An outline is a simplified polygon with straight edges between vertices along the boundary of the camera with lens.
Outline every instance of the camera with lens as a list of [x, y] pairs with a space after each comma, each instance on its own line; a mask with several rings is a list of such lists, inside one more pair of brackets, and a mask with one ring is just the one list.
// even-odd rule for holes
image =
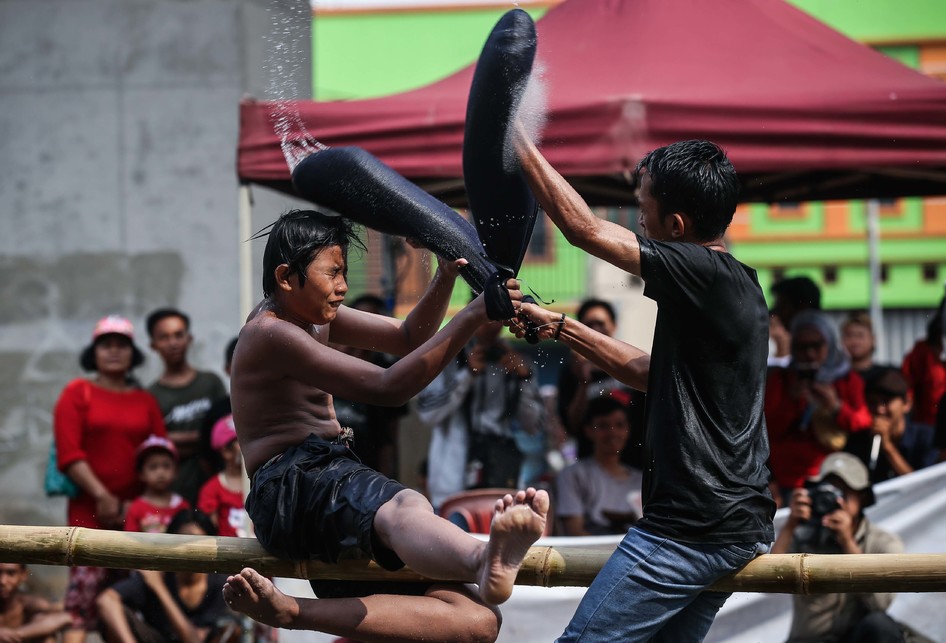
[[832, 483], [822, 482], [807, 482], [805, 487], [808, 491], [811, 502], [811, 515], [810, 519], [796, 528], [795, 537], [801, 553], [825, 553], [824, 550], [838, 547], [834, 532], [822, 525], [823, 517], [841, 508], [840, 502], [844, 497], [844, 492]]
[[826, 515], [832, 513], [841, 507], [840, 502], [844, 497], [843, 491], [831, 483], [825, 482], [818, 483], [809, 483], [805, 486], [808, 490], [811, 501], [812, 515], [812, 521], [816, 520], [820, 523], [822, 518]]

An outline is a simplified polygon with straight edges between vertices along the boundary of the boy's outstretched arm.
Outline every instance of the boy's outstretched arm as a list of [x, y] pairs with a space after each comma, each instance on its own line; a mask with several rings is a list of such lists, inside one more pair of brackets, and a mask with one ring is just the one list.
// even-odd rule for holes
[[332, 323], [332, 341], [344, 345], [401, 356], [405, 355], [420, 346], [437, 332], [445, 316], [457, 277], [459, 268], [467, 263], [465, 259], [450, 261], [438, 257], [438, 267], [430, 283], [419, 301], [403, 321], [346, 307], [339, 308], [337, 319]]
[[[405, 404], [431, 382], [457, 354], [481, 325], [489, 321], [483, 294], [457, 313], [448, 324], [420, 346], [386, 369], [312, 341], [310, 336], [300, 328], [282, 321], [261, 324], [251, 332], [261, 335], [260, 346], [265, 346], [265, 358], [267, 362], [279, 365], [291, 379], [305, 383], [318, 389], [353, 401], [385, 406], [397, 406]], [[514, 309], [517, 309], [522, 295], [515, 280], [509, 280], [507, 286]]]
[[640, 276], [640, 250], [636, 234], [620, 225], [598, 218], [591, 210], [584, 200], [572, 187], [548, 162], [542, 155], [518, 122], [515, 133], [515, 144], [522, 168], [531, 189], [547, 215], [562, 232], [569, 243], [629, 273]]

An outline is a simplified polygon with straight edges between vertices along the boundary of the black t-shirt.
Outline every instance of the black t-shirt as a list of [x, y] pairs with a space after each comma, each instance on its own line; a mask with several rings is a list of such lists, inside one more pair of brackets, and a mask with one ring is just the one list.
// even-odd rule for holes
[[[235, 615], [227, 608], [222, 595], [222, 589], [227, 577], [221, 574], [207, 574], [207, 592], [203, 600], [192, 610], [182, 603], [178, 592], [176, 576], [173, 572], [165, 572], [163, 576], [164, 582], [178, 606], [187, 619], [197, 628], [215, 628], [223, 621], [236, 619]], [[134, 573], [128, 578], [118, 582], [111, 587], [120, 595], [123, 604], [140, 613], [144, 621], [160, 633], [167, 641], [178, 641], [179, 639], [159, 599], [145, 583], [140, 574]]]
[[772, 522], [775, 506], [767, 487], [769, 473], [766, 466], [769, 450], [763, 412], [768, 342], [768, 312], [755, 271], [727, 254], [686, 242], [661, 243], [639, 237], [644, 294], [658, 303], [658, 309], [648, 382], [643, 490], [644, 515], [638, 526], [652, 533], [689, 543], [711, 543], [771, 541], [774, 537]]

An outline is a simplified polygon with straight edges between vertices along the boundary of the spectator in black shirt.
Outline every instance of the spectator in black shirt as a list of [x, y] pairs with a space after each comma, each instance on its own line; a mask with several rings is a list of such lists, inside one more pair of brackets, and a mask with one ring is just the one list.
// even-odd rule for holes
[[[677, 143], [649, 152], [637, 166], [641, 236], [597, 216], [521, 132], [516, 145], [525, 175], [540, 204], [569, 242], [645, 280], [645, 295], [657, 301], [658, 309], [652, 355], [575, 321], [527, 303], [521, 312], [539, 326], [540, 338], [560, 340], [622, 382], [647, 394], [642, 519], [631, 529], [589, 589], [559, 642], [590, 641], [702, 640], [729, 594], [704, 590], [720, 578], [741, 568], [772, 542], [774, 503], [768, 491], [768, 447], [763, 410], [769, 315], [755, 271], [732, 258], [722, 241], [736, 206], [739, 179], [721, 148], [703, 140]], [[512, 322], [518, 336], [525, 330]]]
[[[163, 572], [143, 570], [105, 590], [97, 600], [103, 630], [108, 641], [144, 641], [150, 643], [181, 641], [239, 641], [238, 616], [228, 609], [223, 599], [222, 588], [227, 579], [226, 575], [188, 572]], [[177, 513], [168, 525], [167, 533], [194, 535], [216, 535], [211, 519], [203, 512], [188, 509]]]
[[848, 438], [845, 450], [858, 456], [867, 467], [873, 484], [932, 465], [937, 461], [938, 450], [934, 444], [933, 426], [912, 423], [908, 418], [911, 407], [908, 383], [900, 370], [893, 367], [886, 367], [867, 381], [865, 393], [866, 402], [872, 418], [871, 430], [852, 433]]

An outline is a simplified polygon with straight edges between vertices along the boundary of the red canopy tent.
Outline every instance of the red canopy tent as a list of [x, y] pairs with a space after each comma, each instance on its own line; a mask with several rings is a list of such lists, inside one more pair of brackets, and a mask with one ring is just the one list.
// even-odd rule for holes
[[[538, 61], [545, 71], [549, 111], [542, 149], [550, 161], [593, 204], [621, 204], [633, 202], [632, 170], [644, 152], [677, 139], [707, 138], [724, 146], [744, 181], [743, 200], [792, 200], [946, 194], [946, 86], [849, 39], [781, 0], [567, 0], [538, 20]], [[461, 147], [466, 103], [473, 66], [426, 87], [379, 99], [331, 102], [296, 101], [304, 127], [327, 146], [363, 146], [408, 178], [452, 204], [462, 203]], [[272, 122], [273, 104], [247, 100], [242, 105], [237, 171], [241, 180], [289, 190], [289, 172]]]

